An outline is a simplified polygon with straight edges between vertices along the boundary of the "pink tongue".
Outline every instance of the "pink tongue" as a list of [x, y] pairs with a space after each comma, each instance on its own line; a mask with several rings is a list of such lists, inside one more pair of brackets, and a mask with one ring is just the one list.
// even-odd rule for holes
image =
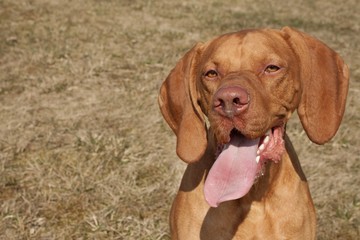
[[206, 180], [204, 188], [205, 198], [209, 205], [216, 208], [221, 202], [240, 198], [247, 194], [253, 184], [258, 168], [255, 158], [258, 147], [259, 139], [255, 139], [253, 140], [238, 136], [239, 135], [234, 135], [231, 139], [230, 143], [226, 145], [210, 170]]

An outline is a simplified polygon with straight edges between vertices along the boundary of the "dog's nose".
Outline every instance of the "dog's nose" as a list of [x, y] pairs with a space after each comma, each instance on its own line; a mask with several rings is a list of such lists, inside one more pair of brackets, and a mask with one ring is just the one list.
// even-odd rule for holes
[[238, 115], [244, 111], [248, 107], [249, 101], [249, 95], [246, 90], [238, 86], [226, 86], [228, 87], [223, 87], [217, 90], [217, 91], [214, 96], [213, 106], [214, 110], [220, 114], [220, 115], [225, 116], [231, 118]]

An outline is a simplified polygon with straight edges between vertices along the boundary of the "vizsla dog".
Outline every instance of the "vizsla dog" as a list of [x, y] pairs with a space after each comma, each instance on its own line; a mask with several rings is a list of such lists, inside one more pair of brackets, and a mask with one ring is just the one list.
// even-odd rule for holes
[[164, 118], [177, 136], [177, 155], [189, 165], [184, 174], [179, 191], [173, 203], [170, 220], [172, 239], [190, 240], [267, 239], [298, 239], [307, 240], [316, 238], [316, 215], [307, 182], [296, 154], [286, 133], [286, 124], [293, 112], [297, 109], [302, 125], [309, 138], [317, 144], [322, 144], [330, 140], [335, 134], [343, 117], [348, 87], [348, 69], [339, 55], [317, 39], [292, 28], [286, 27], [280, 30], [262, 29], [258, 30], [247, 30], [223, 35], [205, 43], [198, 43], [180, 60], [164, 82], [160, 90], [159, 103]]

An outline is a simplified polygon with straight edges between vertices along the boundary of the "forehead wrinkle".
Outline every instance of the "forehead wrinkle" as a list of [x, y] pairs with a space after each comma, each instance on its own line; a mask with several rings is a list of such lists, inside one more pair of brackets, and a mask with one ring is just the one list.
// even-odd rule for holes
[[241, 64], [242, 50], [242, 38], [237, 35], [231, 35], [226, 38], [222, 39], [220, 37], [219, 41], [214, 42], [216, 46], [217, 45], [216, 49], [214, 49], [212, 62], [223, 71], [228, 72], [236, 70], [234, 69], [239, 69]]
[[[243, 47], [247, 54], [255, 57], [260, 56], [267, 56], [268, 59], [277, 58], [291, 55], [291, 50], [288, 45], [284, 39], [281, 35], [275, 33], [264, 30], [260, 32], [251, 32], [247, 34], [244, 38], [243, 43]], [[256, 41], [253, 40], [256, 39]]]

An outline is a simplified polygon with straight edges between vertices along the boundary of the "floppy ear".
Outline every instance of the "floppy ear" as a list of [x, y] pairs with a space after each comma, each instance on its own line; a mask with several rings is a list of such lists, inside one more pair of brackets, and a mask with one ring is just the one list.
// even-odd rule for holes
[[195, 75], [196, 65], [196, 60], [199, 54], [200, 54], [201, 44], [199, 43], [186, 53], [184, 57], [179, 61], [175, 67], [170, 73], [162, 85], [159, 94], [158, 100], [162, 114], [168, 124], [177, 136], [177, 154], [184, 162], [191, 163], [197, 161], [205, 152], [207, 145], [207, 136], [204, 118], [200, 108], [197, 102], [196, 81]]
[[314, 38], [309, 35], [288, 27], [286, 27], [281, 30], [287, 35], [286, 38], [290, 45], [298, 56], [301, 74], [300, 78], [302, 91], [300, 102], [297, 110], [302, 124], [310, 140], [318, 144], [322, 144], [330, 140], [336, 133], [342, 119], [344, 113], [348, 88], [349, 76], [349, 72], [348, 68], [339, 55], [320, 41]]

